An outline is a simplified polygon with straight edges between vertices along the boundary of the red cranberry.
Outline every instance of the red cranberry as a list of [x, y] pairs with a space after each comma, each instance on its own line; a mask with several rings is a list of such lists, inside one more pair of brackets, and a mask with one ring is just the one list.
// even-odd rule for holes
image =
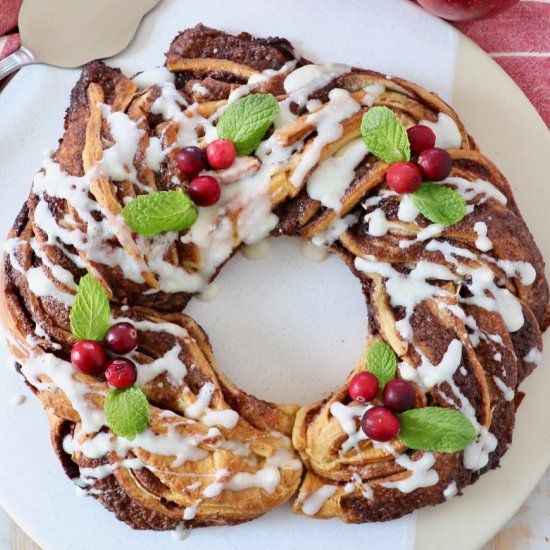
[[386, 442], [396, 437], [400, 429], [400, 424], [398, 418], [387, 408], [380, 406], [376, 406], [366, 411], [362, 419], [362, 429], [369, 438], [375, 441]]
[[433, 147], [422, 152], [419, 156], [417, 162], [425, 178], [431, 181], [441, 181], [448, 177], [452, 168], [452, 159], [448, 151], [439, 148]]
[[219, 200], [221, 193], [221, 189], [217, 180], [211, 176], [198, 176], [189, 182], [188, 193], [193, 202], [199, 206], [212, 206]]
[[417, 190], [422, 185], [422, 176], [418, 167], [414, 164], [410, 162], [399, 162], [390, 166], [386, 175], [386, 180], [390, 189], [398, 193], [411, 193]]
[[233, 163], [236, 156], [236, 152], [235, 145], [230, 141], [222, 139], [216, 139], [207, 146], [206, 151], [208, 162], [213, 169], [217, 170], [226, 169]]
[[127, 358], [117, 357], [110, 360], [107, 365], [105, 372], [106, 379], [109, 384], [117, 388], [126, 388], [133, 385], [137, 379], [137, 371], [135, 363]]
[[71, 363], [84, 374], [93, 375], [100, 374], [105, 368], [107, 362], [107, 358], [104, 349], [98, 342], [86, 340], [83, 340], [74, 345], [71, 351]]
[[205, 169], [207, 163], [205, 153], [199, 147], [193, 146], [182, 148], [176, 153], [176, 161], [180, 170], [185, 174], [196, 174]]
[[138, 343], [138, 333], [135, 327], [130, 322], [120, 322], [110, 327], [105, 336], [105, 343], [110, 350], [118, 354], [124, 354], [128, 353], [137, 347]]
[[399, 379], [393, 379], [386, 384], [383, 394], [383, 400], [385, 405], [390, 409], [397, 412], [402, 412], [410, 409], [414, 406], [416, 394], [413, 384], [405, 380]]
[[412, 155], [417, 155], [427, 149], [435, 147], [436, 137], [432, 129], [423, 125], [417, 125], [408, 129], [407, 132], [411, 148]]
[[353, 376], [349, 384], [348, 390], [350, 397], [354, 400], [361, 402], [366, 402], [370, 401], [376, 397], [379, 390], [379, 386], [377, 378], [371, 372], [362, 371]]

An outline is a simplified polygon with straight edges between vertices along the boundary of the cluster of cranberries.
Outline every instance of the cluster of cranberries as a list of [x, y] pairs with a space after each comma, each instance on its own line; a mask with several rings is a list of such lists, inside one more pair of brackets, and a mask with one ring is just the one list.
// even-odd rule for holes
[[[133, 385], [137, 378], [137, 371], [135, 363], [129, 359], [122, 357], [108, 358], [104, 348], [99, 342], [88, 340], [83, 340], [75, 344], [71, 351], [71, 363], [82, 373], [90, 375], [99, 375], [103, 372], [108, 383], [112, 386], [118, 388], [126, 388]], [[117, 354], [125, 354], [130, 352], [138, 346], [138, 334], [136, 328], [129, 322], [120, 322], [110, 327], [105, 336], [104, 343], [108, 350]]]
[[192, 201], [199, 206], [211, 206], [217, 203], [221, 194], [221, 189], [217, 179], [209, 175], [197, 175], [208, 167], [217, 170], [222, 170], [230, 167], [236, 158], [236, 150], [234, 144], [230, 141], [222, 139], [217, 139], [208, 144], [205, 151], [198, 146], [190, 146], [179, 149], [176, 155], [176, 162], [182, 173], [193, 177], [189, 183], [187, 191]]
[[407, 132], [411, 148], [411, 153], [417, 157], [416, 164], [412, 162], [398, 162], [391, 165], [386, 174], [386, 180], [390, 189], [398, 193], [411, 193], [417, 190], [421, 185], [423, 180], [432, 181], [440, 181], [446, 178], [451, 173], [452, 161], [450, 154], [444, 149], [435, 147], [436, 137], [434, 132], [429, 127], [422, 125], [417, 125], [408, 129]]
[[[382, 396], [383, 406], [374, 406], [366, 411], [362, 419], [362, 429], [370, 439], [381, 442], [386, 442], [396, 437], [399, 432], [400, 424], [395, 412], [403, 412], [414, 407], [416, 393], [413, 384], [405, 380], [399, 379], [393, 379], [385, 385]], [[361, 371], [351, 379], [348, 389], [349, 395], [353, 400], [364, 403], [374, 400], [378, 395], [380, 387], [377, 379], [371, 372]]]

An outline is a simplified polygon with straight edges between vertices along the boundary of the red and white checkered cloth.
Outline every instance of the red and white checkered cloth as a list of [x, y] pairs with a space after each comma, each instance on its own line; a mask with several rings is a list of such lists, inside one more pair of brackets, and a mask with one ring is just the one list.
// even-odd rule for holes
[[[496, 60], [510, 75], [524, 92], [540, 113], [546, 124], [550, 129], [550, 0], [521, 0], [518, 4], [508, 10], [489, 19], [467, 23], [457, 23], [456, 27], [476, 42]], [[17, 16], [22, 0], [0, 0], [0, 60], [14, 51], [21, 45], [17, 31]]]
[[0, 0], [0, 59], [2, 59], [20, 47], [20, 43], [19, 33], [13, 31], [15, 31], [17, 27], [17, 19], [22, 0]]
[[465, 23], [457, 23], [455, 26], [490, 54], [515, 81], [534, 105], [550, 129], [550, 0], [523, 0], [511, 8], [489, 19]]

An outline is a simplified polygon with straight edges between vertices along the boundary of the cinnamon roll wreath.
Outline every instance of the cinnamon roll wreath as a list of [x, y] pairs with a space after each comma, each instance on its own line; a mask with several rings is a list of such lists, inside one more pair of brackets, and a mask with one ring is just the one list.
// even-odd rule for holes
[[[2, 316], [19, 372], [42, 403], [50, 423], [52, 445], [67, 475], [132, 528], [157, 530], [235, 524], [256, 518], [298, 493], [291, 510], [318, 518], [338, 517], [350, 523], [390, 520], [455, 495], [497, 464], [512, 440], [515, 412], [523, 395], [517, 387], [541, 359], [541, 332], [547, 325], [548, 291], [541, 254], [523, 220], [506, 179], [480, 151], [454, 111], [438, 97], [405, 80], [342, 65], [314, 65], [297, 55], [287, 39], [257, 39], [245, 33], [234, 36], [199, 25], [176, 36], [166, 56], [166, 68], [129, 78], [98, 60], [87, 65], [73, 90], [60, 146], [43, 164], [3, 248]], [[367, 306], [369, 342], [387, 342], [399, 357], [399, 375], [415, 382], [417, 404], [461, 410], [477, 429], [477, 440], [461, 452], [447, 453], [410, 450], [397, 439], [381, 444], [366, 438], [359, 423], [366, 406], [350, 399], [346, 386], [353, 375], [366, 367], [363, 358], [338, 391], [323, 401], [303, 407], [268, 403], [237, 388], [217, 365], [206, 332], [182, 311], [193, 296], [203, 291], [239, 247], [270, 236], [299, 236], [339, 256], [361, 282]], [[231, 100], [252, 93], [272, 93], [279, 103], [280, 115], [254, 154], [239, 157], [232, 167], [217, 174], [223, 193], [216, 206], [199, 209], [198, 221], [188, 230], [145, 237], [131, 231], [119, 215], [124, 205], [140, 194], [188, 187], [188, 178], [179, 172], [175, 158], [177, 148], [211, 142], [218, 116]], [[90, 272], [109, 294], [113, 322], [129, 320], [139, 331], [139, 347], [131, 355], [138, 368], [138, 384], [148, 398], [151, 422], [132, 442], [112, 433], [102, 410], [108, 386], [102, 378], [76, 372], [68, 356], [77, 339], [70, 333], [69, 316], [79, 279]], [[407, 128], [421, 121], [435, 130], [439, 145], [449, 150], [454, 166], [444, 183], [464, 196], [468, 214], [456, 225], [437, 228], [385, 185], [388, 164], [366, 151], [358, 155], [361, 118], [373, 106], [388, 106]], [[337, 177], [322, 178], [329, 167]]]

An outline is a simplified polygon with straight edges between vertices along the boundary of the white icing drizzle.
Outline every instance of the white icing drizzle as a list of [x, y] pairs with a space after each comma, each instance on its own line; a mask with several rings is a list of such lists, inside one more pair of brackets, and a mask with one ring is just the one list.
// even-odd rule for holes
[[506, 206], [507, 202], [507, 199], [505, 195], [489, 182], [484, 180], [478, 179], [470, 181], [460, 177], [449, 177], [440, 184], [448, 184], [454, 186], [467, 202], [475, 198], [481, 196], [478, 203], [481, 204], [488, 198], [494, 199]]
[[403, 194], [400, 203], [398, 211], [398, 219], [405, 222], [414, 222], [420, 213], [420, 212], [416, 206], [410, 194]]
[[375, 102], [380, 95], [384, 93], [386, 89], [385, 86], [380, 83], [374, 83], [376, 84], [369, 85], [364, 88], [365, 94], [362, 100], [362, 104], [371, 107]]
[[189, 507], [185, 508], [183, 515], [184, 520], [188, 521], [194, 519], [196, 516], [198, 509], [199, 506], [203, 499], [199, 499]]
[[354, 214], [349, 214], [343, 218], [337, 217], [336, 216], [328, 227], [323, 231], [318, 233], [312, 238], [311, 243], [317, 247], [327, 247], [331, 245], [350, 227], [355, 224], [358, 220], [357, 216]]
[[372, 236], [379, 237], [384, 236], [393, 229], [397, 230], [401, 233], [406, 230], [404, 227], [397, 223], [388, 220], [384, 211], [382, 208], [376, 208], [365, 215], [364, 219], [368, 224], [368, 233]]
[[453, 481], [444, 489], [443, 494], [447, 501], [457, 495], [457, 486], [455, 481]]
[[317, 99], [311, 99], [307, 101], [306, 106], [306, 110], [311, 113], [317, 111], [322, 105], [322, 104], [321, 100]]
[[338, 76], [350, 71], [350, 66], [342, 64], [307, 64], [295, 70], [286, 77], [284, 83], [284, 88], [287, 93], [293, 95], [298, 101], [302, 95], [301, 104], [304, 104], [311, 93], [325, 86]]
[[542, 357], [542, 353], [537, 347], [533, 347], [528, 353], [528, 354], [523, 357], [523, 361], [527, 363], [532, 363], [537, 365], [541, 363]]
[[371, 258], [361, 258], [357, 257], [354, 263], [357, 270], [370, 274], [377, 274], [386, 278], [386, 289], [393, 307], [403, 306], [406, 310], [405, 317], [397, 322], [396, 326], [402, 337], [409, 341], [412, 341], [412, 329], [409, 320], [417, 304], [426, 299], [437, 296], [449, 296], [449, 292], [428, 283], [426, 279], [456, 281], [457, 277], [446, 267], [431, 262], [423, 261], [418, 262], [408, 275], [397, 272], [389, 263], [381, 262]]
[[343, 430], [348, 436], [347, 440], [344, 441], [341, 447], [341, 452], [346, 454], [352, 447], [359, 451], [359, 442], [369, 438], [362, 429], [360, 420], [365, 412], [373, 406], [371, 405], [363, 405], [351, 406], [345, 405], [339, 402], [334, 402], [329, 409], [332, 415], [338, 422]]
[[119, 111], [112, 112], [110, 106], [106, 105], [101, 105], [102, 114], [110, 128], [110, 132], [114, 140], [114, 144], [103, 151], [103, 157], [98, 168], [114, 181], [130, 180], [134, 183], [138, 184], [137, 175], [134, 165], [134, 160], [139, 144], [141, 138], [144, 134], [144, 131], [138, 127], [134, 121], [130, 119], [126, 113]]
[[185, 416], [195, 420], [200, 420], [208, 426], [214, 426], [218, 425], [228, 429], [231, 429], [235, 427], [239, 419], [239, 414], [230, 409], [222, 410], [211, 410], [209, 406], [215, 390], [214, 384], [209, 382], [203, 385], [200, 390], [195, 403], [185, 408]]
[[[149, 363], [145, 364], [136, 363], [138, 375], [137, 384], [142, 386], [149, 382], [161, 374], [167, 373], [169, 381], [175, 385], [181, 384], [187, 373], [187, 369], [183, 362], [178, 358], [181, 351], [181, 346], [176, 344], [162, 356]], [[135, 357], [132, 358], [135, 362]]]
[[285, 441], [289, 448], [278, 447], [273, 455], [265, 460], [267, 464], [275, 466], [280, 469], [296, 470], [301, 468], [301, 461], [295, 458], [294, 459], [294, 454], [290, 449], [290, 439], [284, 436], [280, 435], [280, 437]]
[[423, 388], [427, 391], [431, 390], [435, 386], [451, 379], [461, 363], [463, 346], [459, 340], [456, 339], [451, 341], [443, 357], [438, 365], [432, 365], [428, 358], [418, 348], [417, 351], [421, 357], [422, 363], [416, 370], [417, 380]]
[[442, 224], [431, 224], [424, 228], [416, 235], [415, 239], [409, 240], [404, 240], [400, 241], [399, 246], [400, 248], [404, 249], [408, 248], [414, 244], [418, 242], [422, 242], [433, 238], [441, 235], [445, 228]]
[[13, 406], [19, 406], [25, 403], [26, 399], [26, 396], [21, 394], [15, 394], [11, 396], [10, 400], [10, 404]]
[[[522, 307], [518, 299], [505, 288], [501, 288], [496, 285], [494, 272], [487, 266], [473, 268], [459, 261], [459, 257], [475, 260], [475, 256], [468, 250], [456, 247], [447, 242], [432, 240], [426, 246], [426, 251], [438, 251], [442, 253], [446, 261], [456, 266], [456, 271], [459, 275], [471, 278], [468, 287], [473, 296], [468, 298], [458, 298], [463, 303], [476, 305], [490, 311], [497, 311], [502, 317], [509, 331], [514, 332], [520, 329], [524, 323]], [[489, 291], [492, 296], [488, 296], [485, 291]]]
[[192, 86], [191, 91], [192, 89], [192, 92], [197, 94], [203, 97], [207, 97], [209, 96], [209, 92], [207, 88], [198, 82], [195, 82]]
[[240, 491], [252, 488], [261, 488], [270, 494], [274, 493], [280, 481], [280, 476], [279, 469], [273, 465], [268, 465], [254, 473], [242, 472], [236, 473], [225, 485], [226, 488], [234, 491]]
[[425, 120], [421, 120], [418, 124], [426, 126], [432, 129], [436, 137], [436, 147], [448, 149], [460, 148], [462, 141], [461, 133], [453, 119], [448, 114], [441, 112], [438, 114], [438, 118], [437, 122], [433, 122]]
[[508, 277], [515, 277], [519, 276], [521, 283], [526, 286], [530, 286], [536, 279], [536, 272], [532, 264], [528, 262], [522, 261], [497, 260], [495, 264], [504, 271]]
[[484, 427], [481, 427], [479, 433], [478, 439], [464, 450], [464, 465], [467, 469], [478, 470], [486, 466], [489, 460], [489, 454], [495, 450], [498, 444], [497, 438]]
[[161, 82], [175, 82], [175, 74], [167, 69], [166, 67], [158, 67], [152, 69], [146, 70], [136, 75], [132, 78], [138, 89], [143, 90]]
[[322, 162], [314, 171], [309, 178], [307, 182], [307, 190], [308, 194], [312, 199], [319, 200], [323, 206], [339, 212], [342, 206], [341, 202], [344, 195], [349, 186], [355, 179], [355, 170], [362, 160], [364, 159], [368, 152], [362, 139], [356, 139], [344, 147], [335, 155]]
[[308, 147], [304, 152], [302, 157], [298, 165], [291, 176], [290, 181], [295, 187], [300, 187], [308, 173], [318, 162], [324, 147], [328, 144], [336, 141], [342, 136], [343, 132], [342, 122], [357, 112], [361, 107], [346, 90], [335, 88], [329, 92], [329, 102], [319, 111], [308, 116], [307, 123], [316, 127], [317, 135], [310, 143]]
[[329, 252], [324, 246], [320, 246], [311, 242], [303, 239], [300, 243], [300, 251], [303, 257], [309, 261], [317, 263], [321, 262], [327, 259]]
[[[89, 187], [94, 171], [88, 173], [82, 177], [69, 176], [61, 171], [59, 165], [50, 159], [46, 159], [42, 167], [42, 171], [35, 176], [33, 183], [33, 190], [38, 199], [34, 215], [34, 222], [47, 234], [47, 244], [59, 246], [59, 241], [68, 245], [72, 245], [78, 250], [84, 250], [89, 259], [98, 263], [114, 267], [120, 267], [125, 277], [129, 280], [138, 283], [144, 283], [141, 273], [146, 270], [146, 266], [128, 254], [122, 248], [105, 246], [106, 241], [115, 239], [112, 226], [105, 218], [98, 222], [91, 213], [99, 208], [98, 204], [89, 197]], [[58, 225], [44, 198], [44, 194], [68, 200], [78, 215], [87, 225], [86, 235], [76, 228], [70, 230]], [[79, 267], [83, 267], [84, 263], [78, 262]], [[75, 260], [74, 254], [71, 259]]]
[[[162, 140], [157, 137], [153, 136], [149, 138], [149, 142], [145, 154], [145, 159], [148, 167], [152, 170], [158, 172], [161, 168], [161, 164], [164, 160], [167, 154], [173, 150], [174, 148], [171, 146], [163, 150], [162, 144]], [[179, 184], [179, 180], [173, 183]]]
[[381, 486], [387, 488], [395, 488], [404, 493], [409, 493], [419, 488], [423, 488], [435, 485], [439, 480], [439, 476], [437, 472], [431, 468], [435, 465], [435, 458], [432, 452], [424, 452], [420, 458], [414, 461], [406, 454], [399, 455], [395, 460], [396, 463], [410, 472], [410, 475], [401, 480], [387, 482], [381, 483]]
[[126, 459], [113, 463], [109, 463], [94, 467], [88, 468], [84, 467], [80, 467], [80, 479], [77, 481], [82, 485], [93, 485], [98, 480], [104, 479], [115, 472], [118, 468], [139, 469], [144, 467], [143, 463], [137, 458]]
[[307, 515], [314, 515], [321, 509], [328, 499], [332, 497], [337, 492], [337, 486], [331, 485], [324, 485], [312, 493], [305, 498], [302, 504], [302, 512]]
[[271, 249], [271, 238], [265, 238], [255, 243], [247, 246], [244, 246], [241, 250], [242, 255], [249, 260], [253, 261], [257, 261], [265, 258], [268, 256]]
[[196, 296], [200, 301], [207, 302], [214, 300], [219, 294], [220, 290], [219, 284], [214, 281], [209, 284], [201, 293]]
[[171, 533], [173, 540], [178, 541], [182, 541], [189, 537], [190, 533], [190, 530], [185, 527], [185, 523], [183, 522], [179, 524], [178, 525]]
[[370, 500], [374, 495], [372, 487], [366, 482], [364, 482], [359, 474], [355, 472], [352, 475], [351, 481], [343, 488], [346, 493], [352, 493], [356, 488], [361, 491], [362, 495], [365, 499]]
[[511, 401], [514, 399], [515, 393], [514, 389], [506, 385], [499, 377], [493, 375], [493, 379], [496, 385], [502, 393], [505, 400], [507, 401]]
[[[32, 354], [29, 359], [22, 367], [22, 372], [27, 380], [39, 390], [52, 391], [59, 389], [65, 394], [80, 417], [82, 428], [85, 433], [94, 433], [106, 424], [105, 415], [102, 408], [97, 407], [86, 396], [95, 392], [87, 384], [80, 382], [74, 378], [75, 370], [71, 364], [50, 353]], [[45, 374], [52, 382], [41, 381]]]
[[478, 236], [475, 242], [476, 248], [481, 251], [486, 252], [492, 249], [493, 245], [491, 241], [487, 236], [487, 231], [488, 229], [486, 223], [479, 221], [474, 224], [474, 230]]

